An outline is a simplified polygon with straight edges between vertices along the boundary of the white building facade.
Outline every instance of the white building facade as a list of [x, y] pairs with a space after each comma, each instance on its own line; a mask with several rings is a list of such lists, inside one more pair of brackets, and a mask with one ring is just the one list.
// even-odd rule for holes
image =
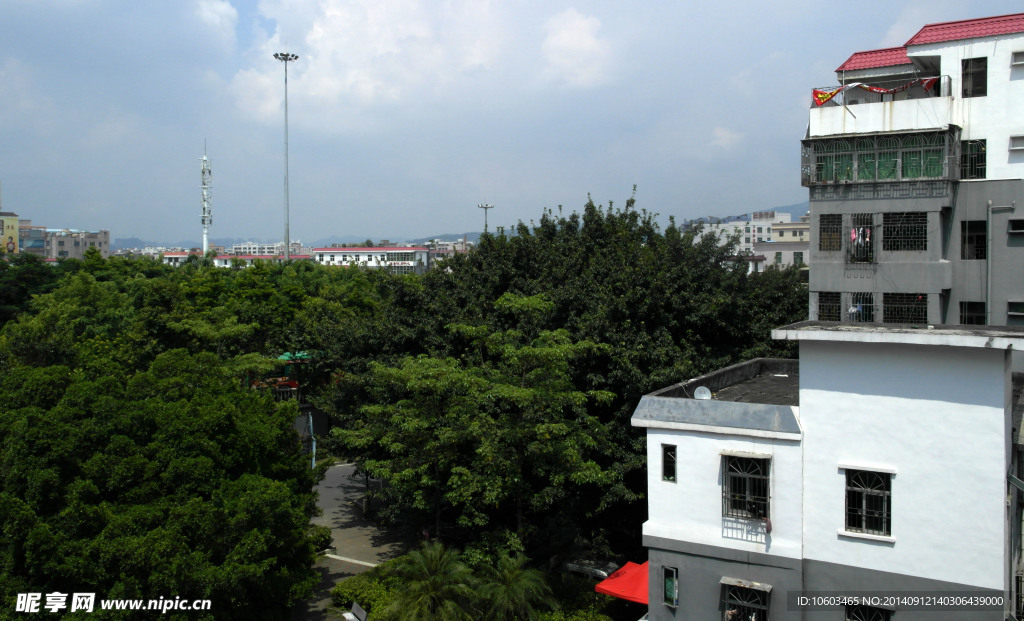
[[[642, 530], [649, 553], [649, 619], [755, 619], [914, 620], [1004, 619], [1015, 613], [1021, 542], [1021, 495], [1010, 475], [1021, 475], [1018, 457], [1022, 406], [1012, 387], [1024, 380], [1011, 372], [1011, 352], [1024, 346], [1024, 329], [977, 327], [971, 329], [856, 326], [804, 321], [775, 331], [773, 337], [799, 341], [801, 361], [754, 360], [652, 393], [641, 399], [632, 422], [647, 431], [649, 518]], [[880, 597], [869, 604], [848, 602], [826, 607], [801, 606], [795, 597], [819, 594]], [[978, 598], [953, 606], [925, 605], [891, 598], [940, 595]], [[701, 400], [699, 386], [708, 389], [710, 398]]]
[[802, 144], [802, 183], [809, 188], [811, 219], [810, 319], [833, 321], [948, 324], [1024, 325], [1024, 118], [1019, 111], [1024, 95], [1024, 14], [926, 25], [903, 46], [855, 53], [836, 70], [841, 85], [818, 88], [813, 93], [807, 134]]
[[430, 252], [428, 248], [415, 246], [403, 247], [388, 246], [386, 247], [344, 247], [314, 248], [312, 253], [314, 261], [323, 265], [346, 266], [358, 266], [370, 268], [382, 268], [396, 274], [420, 274], [430, 268]]

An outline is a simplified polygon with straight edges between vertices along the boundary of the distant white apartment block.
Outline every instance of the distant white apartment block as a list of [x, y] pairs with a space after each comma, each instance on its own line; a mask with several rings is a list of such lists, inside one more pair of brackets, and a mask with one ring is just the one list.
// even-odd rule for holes
[[394, 274], [419, 274], [425, 272], [430, 266], [430, 251], [427, 247], [415, 246], [387, 246], [385, 247], [342, 247], [314, 248], [312, 254], [313, 260], [323, 265], [342, 266], [356, 266], [370, 268], [383, 268]]

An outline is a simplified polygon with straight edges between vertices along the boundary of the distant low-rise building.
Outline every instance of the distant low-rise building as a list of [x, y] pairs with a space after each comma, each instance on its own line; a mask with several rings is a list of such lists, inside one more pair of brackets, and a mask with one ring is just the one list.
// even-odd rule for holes
[[22, 220], [19, 225], [18, 234], [22, 251], [39, 256], [45, 259], [80, 259], [84, 257], [86, 251], [92, 247], [98, 250], [105, 259], [110, 256], [110, 230], [86, 231], [71, 229], [60, 229], [32, 226], [30, 220]]
[[387, 247], [338, 247], [313, 249], [313, 260], [322, 265], [347, 266], [357, 266], [371, 268], [383, 268], [394, 274], [423, 274], [430, 266], [430, 251], [427, 247], [419, 246], [395, 247]]

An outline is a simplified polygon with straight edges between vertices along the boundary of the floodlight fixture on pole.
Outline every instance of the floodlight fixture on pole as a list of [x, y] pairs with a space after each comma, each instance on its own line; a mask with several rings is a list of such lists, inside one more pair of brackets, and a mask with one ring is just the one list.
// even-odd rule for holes
[[485, 214], [485, 224], [484, 233], [488, 232], [487, 217], [487, 211], [495, 206], [488, 204], [478, 204], [478, 208], [483, 209]]
[[288, 62], [296, 61], [299, 57], [295, 54], [286, 52], [284, 53], [275, 53], [274, 57], [284, 63], [284, 179], [284, 195], [285, 199], [284, 206], [284, 258], [287, 262], [290, 258], [289, 206], [289, 178], [288, 155]]

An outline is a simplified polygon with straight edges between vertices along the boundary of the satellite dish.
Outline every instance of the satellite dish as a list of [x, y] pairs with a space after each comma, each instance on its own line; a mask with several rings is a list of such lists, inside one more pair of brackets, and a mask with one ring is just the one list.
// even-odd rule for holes
[[694, 398], [698, 400], [710, 400], [712, 396], [711, 391], [707, 387], [703, 386], [698, 386], [694, 392]]

